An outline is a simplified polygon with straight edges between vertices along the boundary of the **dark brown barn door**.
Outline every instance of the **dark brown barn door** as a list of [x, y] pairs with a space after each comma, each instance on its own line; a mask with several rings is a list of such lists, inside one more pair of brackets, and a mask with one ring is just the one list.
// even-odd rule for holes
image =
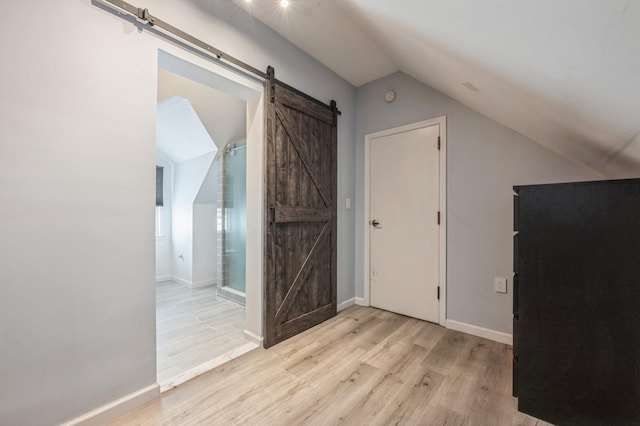
[[265, 330], [264, 346], [269, 347], [326, 320], [336, 314], [336, 112], [307, 98], [275, 82], [273, 88], [267, 80], [266, 93], [266, 195]]

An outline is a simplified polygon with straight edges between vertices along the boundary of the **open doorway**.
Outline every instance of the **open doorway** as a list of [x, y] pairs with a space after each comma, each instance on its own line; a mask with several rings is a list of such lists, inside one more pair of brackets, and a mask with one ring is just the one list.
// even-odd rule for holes
[[[160, 52], [158, 70], [156, 160], [159, 188], [156, 197], [156, 296], [157, 380], [164, 391], [259, 346], [261, 332], [251, 320], [262, 316], [254, 300], [256, 284], [261, 288], [261, 281], [247, 286], [246, 256], [247, 236], [247, 142], [255, 133], [255, 107], [259, 102], [259, 93], [241, 89], [222, 77], [164, 52]], [[249, 202], [261, 203], [260, 199]]]

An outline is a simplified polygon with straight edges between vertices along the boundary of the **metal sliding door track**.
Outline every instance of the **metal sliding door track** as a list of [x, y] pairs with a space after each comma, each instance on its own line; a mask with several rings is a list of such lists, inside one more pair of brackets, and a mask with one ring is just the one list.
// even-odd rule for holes
[[169, 38], [183, 47], [190, 49], [204, 55], [227, 67], [250, 74], [264, 80], [270, 80], [296, 92], [307, 99], [324, 107], [331, 110], [335, 109], [337, 114], [341, 115], [334, 102], [328, 105], [274, 78], [274, 70], [270, 66], [268, 72], [263, 72], [193, 36], [166, 22], [152, 15], [148, 9], [137, 7], [123, 0], [92, 0], [93, 4], [103, 9], [119, 15], [124, 14], [128, 16], [123, 18], [131, 22], [147, 25], [150, 31]]
[[148, 9], [137, 7], [125, 1], [119, 0], [97, 0], [97, 2], [107, 4], [134, 17], [139, 21], [151, 27], [159, 28], [198, 48], [220, 60], [225, 61], [241, 69], [264, 79], [267, 79], [267, 74], [226, 53], [191, 35], [152, 15]]

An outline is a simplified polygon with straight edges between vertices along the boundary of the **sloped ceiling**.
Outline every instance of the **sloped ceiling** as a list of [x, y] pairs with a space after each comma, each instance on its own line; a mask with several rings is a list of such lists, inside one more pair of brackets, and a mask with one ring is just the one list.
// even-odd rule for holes
[[217, 148], [201, 121], [199, 117], [187, 99], [178, 96], [174, 96], [158, 102], [157, 107], [156, 136], [156, 145], [160, 152], [167, 156], [172, 163], [180, 163], [205, 154], [217, 152]]
[[[288, 9], [279, 8], [276, 0], [232, 0], [354, 85], [358, 86], [396, 71], [401, 71], [561, 154], [585, 164], [609, 177], [640, 177], [640, 0], [446, 0], [291, 0]], [[460, 84], [468, 80], [480, 90], [476, 93]]]
[[243, 100], [190, 79], [160, 68], [158, 72], [158, 102], [162, 101], [172, 97], [186, 98], [217, 148], [222, 149], [227, 143], [236, 141], [245, 138], [246, 128], [246, 102]]

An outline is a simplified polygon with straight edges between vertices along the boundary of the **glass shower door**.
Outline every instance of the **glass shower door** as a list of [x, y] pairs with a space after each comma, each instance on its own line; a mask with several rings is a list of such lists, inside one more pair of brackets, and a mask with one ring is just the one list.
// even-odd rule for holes
[[224, 156], [224, 196], [225, 222], [224, 252], [226, 256], [226, 285], [232, 289], [244, 293], [245, 289], [246, 237], [246, 145], [238, 146], [232, 145], [231, 149], [225, 150]]

